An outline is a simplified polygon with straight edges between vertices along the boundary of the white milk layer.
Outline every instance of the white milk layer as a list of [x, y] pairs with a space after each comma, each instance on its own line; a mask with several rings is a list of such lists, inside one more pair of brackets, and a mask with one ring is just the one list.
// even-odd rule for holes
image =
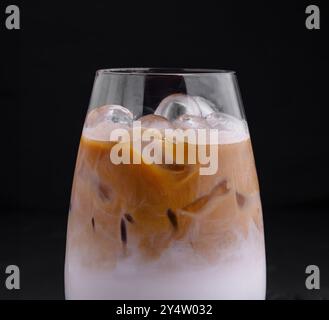
[[[226, 252], [222, 252], [221, 256], [217, 263], [207, 264], [198, 264], [196, 257], [190, 256], [190, 252], [180, 250], [180, 248], [171, 248], [154, 263], [142, 264], [138, 263], [132, 258], [123, 259], [119, 262], [114, 270], [107, 271], [102, 269], [94, 269], [81, 266], [79, 262], [79, 253], [72, 248], [66, 258], [65, 281], [66, 299], [87, 299], [114, 300], [118, 299], [127, 300], [135, 299], [139, 300], [180, 299], [191, 299], [195, 300], [218, 299], [261, 300], [265, 298], [266, 280], [266, 269], [263, 237], [254, 225], [247, 239], [241, 239], [240, 243], [234, 248], [228, 248]], [[174, 262], [175, 267], [162, 268], [169, 263]]]

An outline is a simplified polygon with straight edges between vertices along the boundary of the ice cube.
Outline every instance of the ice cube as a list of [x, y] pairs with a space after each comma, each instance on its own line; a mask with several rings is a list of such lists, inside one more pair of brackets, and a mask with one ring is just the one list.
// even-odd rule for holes
[[211, 128], [215, 128], [229, 131], [233, 131], [237, 129], [237, 127], [241, 126], [241, 120], [238, 119], [232, 116], [219, 112], [214, 112], [206, 116], [206, 120]]
[[104, 105], [106, 106], [99, 107], [92, 110], [87, 116], [85, 127], [94, 127], [103, 122], [106, 122], [116, 124], [121, 124], [130, 126], [133, 121], [133, 114], [126, 108], [122, 106], [118, 105]]
[[194, 116], [201, 116], [201, 112], [200, 108], [198, 104], [193, 97], [188, 95], [182, 94], [172, 94], [161, 101], [155, 112], [155, 116], [156, 115], [162, 116], [166, 118], [170, 121], [176, 120], [179, 116], [186, 114]]
[[219, 108], [212, 102], [200, 96], [193, 96], [193, 98], [197, 103], [201, 111], [202, 117], [204, 117], [204, 118], [208, 115], [219, 110]]
[[198, 116], [188, 115], [189, 114], [186, 114], [182, 115], [175, 120], [173, 122], [174, 127], [180, 129], [205, 129], [210, 128], [206, 120]]
[[172, 124], [164, 117], [157, 115], [151, 114], [142, 117], [139, 119], [137, 120], [141, 121], [141, 126], [144, 128], [148, 128], [161, 130], [171, 128], [173, 128]]
[[133, 114], [126, 108], [119, 105], [107, 105], [93, 109], [89, 112], [86, 118], [83, 134], [88, 137], [92, 139], [101, 140], [108, 140], [113, 129], [122, 128], [127, 129], [131, 127], [133, 120]]
[[[173, 123], [176, 129], [189, 130], [185, 132], [184, 140], [177, 140], [180, 142], [185, 141], [190, 141], [190, 143], [206, 144], [209, 140], [209, 130], [210, 128], [207, 122], [204, 118], [185, 114], [176, 119]], [[201, 129], [203, 130], [198, 130]], [[185, 135], [188, 134], [187, 136]]]
[[[165, 137], [165, 129], [172, 129], [174, 128], [170, 122], [165, 118], [161, 116], [151, 114], [142, 117], [137, 120], [141, 122], [141, 125], [143, 134], [149, 135], [162, 141]], [[146, 144], [142, 141], [142, 145]]]
[[218, 129], [221, 143], [234, 143], [245, 140], [249, 137], [249, 132], [247, 124], [245, 120], [239, 119], [227, 114], [219, 112], [215, 112], [208, 115], [205, 119], [210, 127], [213, 129]]

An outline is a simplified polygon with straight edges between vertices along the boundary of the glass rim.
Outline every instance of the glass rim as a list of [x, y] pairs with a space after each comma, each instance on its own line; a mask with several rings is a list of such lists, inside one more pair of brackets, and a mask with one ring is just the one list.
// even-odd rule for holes
[[101, 69], [97, 70], [97, 74], [122, 75], [139, 75], [144, 76], [148, 75], [161, 76], [193, 76], [212, 75], [235, 74], [236, 72], [232, 70], [223, 69], [189, 68], [182, 68], [162, 67], [164, 68], [158, 67], [141, 67], [133, 68], [135, 67], [129, 68], [115, 68]]

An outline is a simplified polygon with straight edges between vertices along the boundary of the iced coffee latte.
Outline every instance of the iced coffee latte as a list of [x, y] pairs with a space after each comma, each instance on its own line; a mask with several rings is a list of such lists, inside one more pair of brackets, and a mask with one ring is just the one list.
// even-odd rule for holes
[[[66, 298], [72, 299], [265, 299], [265, 261], [261, 202], [253, 154], [247, 124], [244, 120], [204, 105], [202, 98], [181, 94], [174, 94], [163, 99], [154, 112], [136, 117], [124, 105], [104, 105], [93, 109], [88, 112], [80, 143], [73, 184], [68, 225], [66, 263]], [[199, 129], [204, 129], [203, 142], [199, 141]], [[177, 130], [183, 134], [179, 139], [174, 134]], [[187, 129], [193, 137], [188, 140]], [[120, 135], [121, 128], [126, 133]]]

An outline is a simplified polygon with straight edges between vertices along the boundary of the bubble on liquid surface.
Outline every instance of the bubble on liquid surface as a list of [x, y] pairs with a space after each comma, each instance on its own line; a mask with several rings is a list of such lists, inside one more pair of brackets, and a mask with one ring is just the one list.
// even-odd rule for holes
[[155, 112], [155, 115], [163, 116], [170, 121], [176, 120], [179, 116], [186, 114], [194, 116], [202, 116], [200, 108], [197, 102], [193, 98], [193, 97], [188, 95], [182, 94], [172, 94], [161, 101]]

